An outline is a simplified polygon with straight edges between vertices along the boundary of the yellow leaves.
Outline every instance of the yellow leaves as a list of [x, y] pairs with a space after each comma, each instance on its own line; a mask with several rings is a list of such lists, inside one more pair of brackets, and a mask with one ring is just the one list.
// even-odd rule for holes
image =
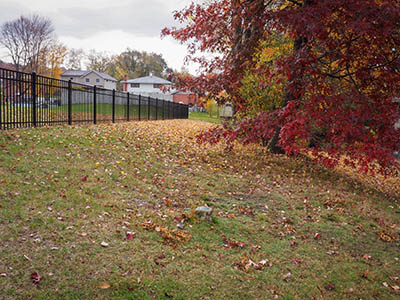
[[[287, 79], [281, 74], [276, 75], [273, 79], [257, 74], [254, 70], [249, 69], [242, 81], [242, 86], [240, 92], [247, 102], [247, 114], [251, 116], [263, 111], [273, 110], [282, 106], [283, 100], [283, 86]], [[253, 55], [253, 60], [256, 64], [256, 68], [267, 69], [267, 70], [273, 68], [274, 62], [283, 56], [288, 54], [293, 51], [293, 42], [286, 34], [276, 34], [268, 37], [260, 43], [259, 50]]]
[[[285, 0], [281, 6], [279, 8], [280, 10], [284, 10], [286, 8], [295, 6], [296, 4], [291, 1]], [[296, 2], [300, 4], [303, 3], [303, 0], [297, 0]]]
[[392, 242], [396, 240], [397, 240], [397, 239], [387, 232], [383, 231], [379, 234], [380, 239], [385, 242]]

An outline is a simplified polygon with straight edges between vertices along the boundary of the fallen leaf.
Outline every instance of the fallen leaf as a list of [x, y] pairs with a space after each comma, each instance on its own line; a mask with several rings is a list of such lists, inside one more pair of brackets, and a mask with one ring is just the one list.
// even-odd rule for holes
[[97, 287], [101, 288], [99, 289], [106, 289], [110, 288], [110, 284], [106, 283], [103, 283]]
[[128, 240], [132, 240], [135, 235], [136, 237], [136, 233], [134, 232], [128, 232], [130, 231], [126, 232], [126, 237]]
[[287, 279], [291, 278], [292, 275], [291, 272], [288, 272], [288, 273], [282, 276], [283, 281], [284, 280], [288, 280]]
[[331, 284], [327, 285], [324, 287], [324, 288], [329, 291], [331, 291], [335, 289], [335, 286]]
[[295, 264], [301, 264], [303, 261], [301, 259], [295, 258], [292, 260]]
[[393, 237], [386, 232], [385, 233], [384, 231], [379, 234], [381, 240], [385, 242], [391, 242], [395, 239]]
[[42, 278], [41, 277], [37, 272], [35, 272], [31, 274], [31, 279], [34, 284], [39, 284]]
[[362, 258], [365, 260], [368, 260], [372, 257], [370, 255], [366, 254], [364, 254]]

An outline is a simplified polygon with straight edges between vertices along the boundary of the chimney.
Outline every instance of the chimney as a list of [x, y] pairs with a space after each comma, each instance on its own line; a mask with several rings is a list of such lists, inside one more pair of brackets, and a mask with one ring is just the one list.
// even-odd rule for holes
[[127, 75], [124, 75], [124, 82], [125, 80], [123, 87], [123, 91], [126, 92], [127, 92], [127, 81], [126, 83], [127, 79]]

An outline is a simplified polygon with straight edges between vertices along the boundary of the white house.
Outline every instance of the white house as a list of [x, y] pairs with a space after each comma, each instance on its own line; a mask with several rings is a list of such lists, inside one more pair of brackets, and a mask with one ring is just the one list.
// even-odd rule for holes
[[90, 85], [99, 87], [107, 89], [116, 89], [117, 80], [108, 74], [96, 71], [88, 70], [85, 71], [81, 70], [68, 70], [61, 74], [61, 80], [70, 80], [75, 83]]
[[164, 87], [168, 87], [172, 88], [172, 82], [168, 81], [156, 76], [150, 75], [151, 76], [142, 77], [134, 79], [122, 81], [124, 87], [124, 91], [135, 94], [144, 96], [148, 96], [169, 101], [173, 101], [173, 94], [174, 90], [166, 91], [161, 90]]

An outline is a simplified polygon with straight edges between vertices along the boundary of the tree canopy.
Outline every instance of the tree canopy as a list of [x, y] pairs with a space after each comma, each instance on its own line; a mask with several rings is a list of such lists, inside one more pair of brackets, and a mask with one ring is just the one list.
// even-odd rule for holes
[[[262, 139], [290, 154], [296, 154], [309, 151], [312, 146], [313, 155], [329, 166], [334, 166], [344, 154], [348, 159], [344, 161], [352, 165], [355, 159], [363, 171], [367, 171], [371, 161], [377, 161], [384, 167], [395, 163], [392, 153], [399, 145], [400, 131], [395, 129], [394, 124], [400, 117], [399, 106], [392, 101], [400, 92], [400, 3], [396, 0], [268, 0], [214, 0], [201, 4], [193, 4], [175, 13], [175, 18], [184, 25], [178, 28], [165, 28], [162, 34], [171, 36], [183, 43], [187, 43], [190, 52], [189, 59], [200, 63], [202, 73], [198, 76], [179, 80], [180, 84], [190, 87], [200, 87], [210, 95], [218, 96], [223, 91], [227, 92], [238, 110], [245, 110], [250, 99], [243, 94], [243, 86], [250, 73], [258, 78], [258, 86], [253, 82], [253, 89], [263, 90], [272, 85], [282, 85], [283, 95], [282, 105], [276, 106], [240, 123], [237, 128], [209, 132], [203, 137], [216, 141], [223, 135], [229, 140], [238, 139], [244, 142], [256, 142]], [[280, 35], [289, 38], [292, 44], [291, 50], [270, 60], [262, 61], [253, 58], [271, 37]], [[199, 53], [213, 54], [211, 60], [209, 55], [198, 56]]]

